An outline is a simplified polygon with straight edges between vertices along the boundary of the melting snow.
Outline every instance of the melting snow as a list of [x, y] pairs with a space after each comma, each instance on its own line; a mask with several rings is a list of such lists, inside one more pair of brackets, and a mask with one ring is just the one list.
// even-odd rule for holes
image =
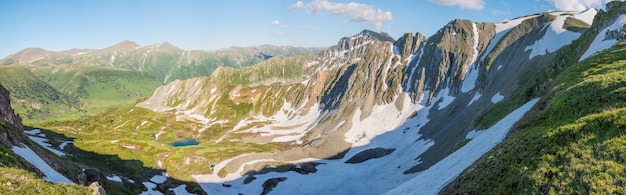
[[390, 191], [385, 194], [411, 194], [418, 192], [421, 194], [436, 194], [446, 185], [455, 178], [465, 169], [471, 165], [475, 161], [503, 140], [511, 127], [529, 110], [538, 102], [538, 98], [528, 102], [508, 115], [493, 126], [477, 136], [463, 147], [424, 171], [418, 173], [414, 178]]
[[606, 49], [614, 45], [619, 41], [615, 40], [604, 40], [605, 38], [606, 32], [610, 30], [621, 29], [626, 23], [626, 15], [620, 15], [614, 23], [610, 26], [599, 32], [592, 43], [591, 43], [589, 47], [579, 60], [580, 61], [584, 60], [585, 59], [598, 51]]
[[59, 148], [63, 150], [68, 145], [66, 144], [73, 143], [73, 141], [64, 141], [66, 142], [62, 142], [59, 146]]
[[56, 149], [52, 148], [52, 145], [48, 143], [48, 139], [39, 137], [32, 136], [28, 136], [30, 139], [39, 145], [45, 148], [53, 153], [58, 156], [63, 156], [66, 154]]
[[[293, 108], [291, 103], [285, 101], [282, 108], [274, 115], [270, 117], [266, 117], [262, 115], [250, 120], [242, 120], [232, 129], [235, 131], [255, 122], [265, 123], [269, 122], [270, 124], [259, 127], [254, 127], [242, 132], [259, 133], [263, 136], [278, 136], [271, 141], [274, 142], [289, 142], [294, 141], [300, 145], [302, 141], [301, 138], [309, 131], [307, 131], [315, 121], [319, 115], [319, 106], [318, 104], [306, 109], [301, 109]], [[301, 114], [299, 110], [309, 110], [304, 116], [299, 115]], [[222, 141], [223, 137], [217, 141]]]
[[29, 135], [33, 135], [33, 136], [41, 133], [40, 129], [34, 129], [30, 130], [24, 130], [24, 133]]
[[503, 97], [498, 91], [498, 93], [493, 96], [492, 96], [491, 101], [493, 104], [494, 102], [494, 104], [499, 102], [504, 99], [504, 95]]
[[116, 182], [121, 183], [122, 181], [121, 177], [117, 176], [118, 175], [115, 175], [111, 176], [106, 176], [107, 180], [113, 181]]
[[[369, 144], [362, 146], [354, 147], [348, 151], [344, 158], [339, 160], [302, 159], [301, 162], [314, 162], [325, 163], [317, 166], [318, 171], [312, 174], [304, 175], [294, 172], [286, 172], [282, 173], [272, 172], [266, 174], [254, 175], [257, 179], [248, 184], [243, 184], [244, 178], [239, 174], [230, 174], [225, 178], [220, 178], [215, 175], [193, 175], [203, 189], [210, 194], [234, 194], [238, 193], [251, 194], [260, 194], [262, 190], [261, 185], [265, 180], [282, 176], [288, 178], [272, 190], [272, 194], [381, 194], [415, 177], [401, 172], [420, 162], [414, 158], [421, 154], [435, 143], [429, 140], [420, 139], [419, 128], [429, 121], [428, 116], [430, 107], [415, 106], [420, 108], [416, 116], [408, 120], [396, 129], [382, 134], [370, 140]], [[343, 163], [349, 158], [362, 151], [376, 147], [389, 148], [395, 148], [396, 150], [384, 158], [373, 159], [357, 164], [349, 164]], [[230, 159], [215, 166], [218, 171], [233, 159]], [[223, 181], [232, 185], [229, 189], [222, 186]], [[367, 118], [374, 118], [373, 115]]]
[[162, 175], [156, 175], [154, 176], [149, 180], [157, 184], [165, 182], [167, 179], [167, 173], [163, 172]]
[[468, 106], [469, 106], [474, 102], [478, 100], [482, 95], [481, 94], [477, 92], [467, 105]]
[[33, 151], [29, 147], [24, 145], [24, 147], [13, 146], [11, 150], [37, 168], [45, 175], [45, 179], [51, 182], [56, 183], [62, 183], [73, 184], [73, 182], [66, 177], [55, 170], [51, 167]]
[[164, 194], [159, 191], [155, 190], [152, 189], [157, 187], [157, 185], [151, 182], [142, 182], [142, 183], [146, 188], [147, 186], [147, 191], [142, 192], [140, 195], [151, 195]]
[[190, 194], [185, 188], [186, 188], [186, 185], [182, 184], [184, 185], [181, 185], [175, 188], [171, 189], [174, 193], [175, 194], [179, 195]]
[[440, 91], [434, 99], [436, 99], [437, 100], [433, 102], [440, 101], [441, 101], [438, 105], [437, 109], [440, 110], [444, 109], [445, 108], [451, 103], [455, 100], [455, 97], [449, 95], [450, 91], [449, 87], [445, 89]]
[[473, 130], [467, 133], [469, 134], [466, 135], [466, 139], [473, 139], [475, 138], [485, 131], [486, 130]]

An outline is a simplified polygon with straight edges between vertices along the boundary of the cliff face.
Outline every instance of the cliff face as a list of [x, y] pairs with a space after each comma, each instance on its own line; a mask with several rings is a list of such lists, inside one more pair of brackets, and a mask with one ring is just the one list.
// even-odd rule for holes
[[11, 106], [10, 98], [10, 94], [1, 84], [0, 86], [0, 115], [1, 119], [7, 122], [21, 132], [23, 132], [23, 124], [22, 124], [20, 116], [15, 114]]

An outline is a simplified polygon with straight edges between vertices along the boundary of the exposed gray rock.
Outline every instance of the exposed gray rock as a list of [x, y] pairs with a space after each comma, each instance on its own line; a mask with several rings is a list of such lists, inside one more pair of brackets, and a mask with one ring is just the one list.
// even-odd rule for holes
[[346, 163], [352, 164], [361, 163], [372, 159], [384, 157], [385, 156], [392, 153], [395, 149], [375, 148], [371, 149], [368, 149], [360, 152], [356, 154], [345, 162]]

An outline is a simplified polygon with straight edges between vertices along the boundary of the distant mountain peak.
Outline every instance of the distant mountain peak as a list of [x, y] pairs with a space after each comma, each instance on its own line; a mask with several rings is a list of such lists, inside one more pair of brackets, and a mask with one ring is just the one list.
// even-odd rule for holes
[[138, 47], [140, 47], [140, 45], [132, 41], [126, 40], [123, 41], [109, 47], [102, 49], [105, 51], [113, 51], [124, 52], [131, 51]]
[[384, 32], [377, 32], [365, 29], [366, 30], [361, 31], [357, 36], [365, 36], [369, 38], [373, 38], [378, 40], [381, 41], [395, 42], [395, 39], [391, 37], [388, 33]]
[[160, 43], [150, 46], [153, 50], [164, 52], [173, 52], [179, 51], [183, 50], [175, 46], [168, 42], [163, 42], [161, 43]]

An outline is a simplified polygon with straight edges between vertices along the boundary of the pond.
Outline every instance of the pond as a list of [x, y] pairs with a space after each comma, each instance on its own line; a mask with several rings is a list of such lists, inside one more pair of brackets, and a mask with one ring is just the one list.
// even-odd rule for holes
[[200, 144], [199, 143], [199, 142], [193, 138], [185, 138], [184, 140], [176, 141], [175, 141], [170, 144], [174, 147], [191, 146]]

